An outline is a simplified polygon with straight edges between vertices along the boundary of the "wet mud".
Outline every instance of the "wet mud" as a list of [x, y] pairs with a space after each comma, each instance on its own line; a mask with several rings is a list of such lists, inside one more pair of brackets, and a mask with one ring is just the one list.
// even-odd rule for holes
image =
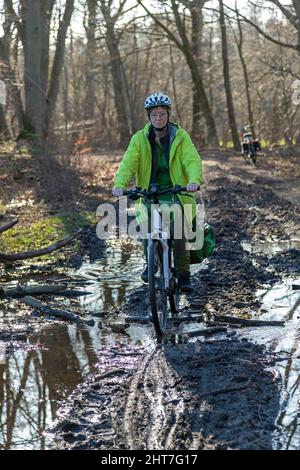
[[[169, 321], [168, 333], [162, 345], [157, 346], [149, 315], [147, 287], [138, 279], [143, 267], [141, 252], [135, 244], [107, 246], [98, 241], [92, 228], [85, 232], [83, 248], [70, 262], [67, 275], [78, 281], [84, 280], [92, 294], [73, 301], [75, 307], [96, 320], [95, 327], [84, 328], [85, 342], [81, 327], [74, 327], [71, 349], [81, 360], [77, 366], [78, 375], [56, 399], [59, 403], [39, 431], [43, 439], [35, 448], [71, 449], [299, 449], [300, 437], [298, 412], [299, 394], [299, 316], [300, 292], [298, 288], [300, 276], [299, 208], [296, 191], [290, 199], [289, 174], [275, 173], [274, 162], [260, 161], [257, 169], [250, 167], [238, 157], [225, 152], [207, 153], [203, 152], [206, 180], [203, 191], [207, 220], [213, 225], [217, 238], [217, 247], [212, 257], [200, 266], [193, 268], [193, 294], [182, 298], [180, 312]], [[245, 319], [284, 320], [284, 326], [248, 327], [216, 320], [218, 315]]]

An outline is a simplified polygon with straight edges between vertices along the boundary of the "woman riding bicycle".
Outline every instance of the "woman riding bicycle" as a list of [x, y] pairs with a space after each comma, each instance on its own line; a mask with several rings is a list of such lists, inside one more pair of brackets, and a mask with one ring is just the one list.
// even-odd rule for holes
[[[195, 193], [202, 181], [202, 164], [200, 156], [186, 131], [178, 125], [170, 121], [171, 100], [167, 95], [157, 92], [149, 96], [145, 101], [144, 105], [149, 121], [143, 129], [134, 134], [126, 151], [115, 177], [113, 195], [117, 197], [122, 196], [132, 177], [136, 176], [136, 185], [148, 191], [151, 184], [159, 184], [161, 190], [174, 187], [178, 185], [187, 187], [187, 191]], [[183, 231], [182, 239], [174, 239], [175, 262], [179, 281], [180, 290], [184, 292], [192, 292], [190, 281], [190, 252], [186, 248], [186, 239]], [[192, 205], [192, 211], [184, 211], [186, 223], [191, 227], [196, 213], [195, 197], [189, 197], [185, 195], [177, 195], [178, 201], [183, 209], [186, 204]], [[171, 204], [173, 199], [172, 195], [159, 196], [159, 202]], [[148, 265], [141, 276], [144, 282], [148, 282]], [[136, 210], [137, 219], [140, 211]], [[147, 242], [143, 244], [146, 251]]]

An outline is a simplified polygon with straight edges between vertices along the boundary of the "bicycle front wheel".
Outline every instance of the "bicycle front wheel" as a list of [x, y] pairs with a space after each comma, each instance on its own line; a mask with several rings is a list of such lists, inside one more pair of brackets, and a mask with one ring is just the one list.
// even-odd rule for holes
[[156, 239], [151, 244], [149, 248], [148, 271], [149, 292], [151, 312], [155, 330], [158, 340], [161, 340], [166, 331], [167, 325], [168, 310], [167, 299], [167, 295], [164, 284], [163, 259], [162, 252], [162, 248], [160, 244]]
[[180, 296], [178, 284], [178, 280], [175, 275], [175, 271], [173, 267], [171, 270], [173, 275], [171, 279], [170, 280], [170, 289], [168, 295], [171, 313], [174, 314], [178, 313], [179, 307]]

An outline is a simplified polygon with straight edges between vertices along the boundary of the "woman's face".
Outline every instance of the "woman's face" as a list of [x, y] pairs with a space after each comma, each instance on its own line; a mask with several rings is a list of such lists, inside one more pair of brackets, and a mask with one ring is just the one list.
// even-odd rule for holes
[[165, 127], [168, 121], [168, 116], [167, 109], [163, 107], [157, 107], [150, 111], [150, 120], [152, 125], [156, 128], [161, 128]]

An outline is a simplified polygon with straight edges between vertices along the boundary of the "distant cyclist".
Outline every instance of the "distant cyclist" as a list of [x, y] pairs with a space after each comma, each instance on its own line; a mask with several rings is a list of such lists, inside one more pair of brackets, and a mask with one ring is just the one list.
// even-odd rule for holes
[[[143, 129], [134, 134], [126, 151], [115, 177], [113, 195], [117, 197], [122, 196], [123, 192], [127, 187], [132, 177], [136, 177], [136, 186], [148, 190], [152, 184], [159, 184], [161, 190], [172, 188], [177, 185], [186, 186], [189, 192], [194, 193], [202, 181], [202, 166], [201, 159], [188, 133], [178, 125], [170, 121], [171, 99], [163, 93], [157, 92], [146, 98], [144, 105], [149, 121]], [[174, 239], [175, 262], [179, 281], [179, 286], [182, 292], [192, 292], [192, 287], [190, 281], [190, 252], [185, 248], [186, 240], [184, 234], [182, 239]], [[192, 204], [192, 214], [187, 223], [191, 226], [196, 213], [195, 195], [191, 198], [183, 195], [177, 195], [181, 208], [186, 204]], [[172, 194], [159, 197], [160, 202], [172, 204]], [[141, 276], [144, 282], [148, 282], [148, 265]], [[139, 221], [139, 206], [142, 202], [136, 205], [136, 214]], [[146, 254], [147, 243], [145, 239], [144, 248]]]
[[242, 130], [242, 135], [243, 143], [242, 141], [243, 150], [243, 154], [245, 154], [250, 155], [252, 150], [256, 154], [257, 150], [261, 149], [258, 139], [254, 139], [252, 131], [250, 125], [246, 125]]

